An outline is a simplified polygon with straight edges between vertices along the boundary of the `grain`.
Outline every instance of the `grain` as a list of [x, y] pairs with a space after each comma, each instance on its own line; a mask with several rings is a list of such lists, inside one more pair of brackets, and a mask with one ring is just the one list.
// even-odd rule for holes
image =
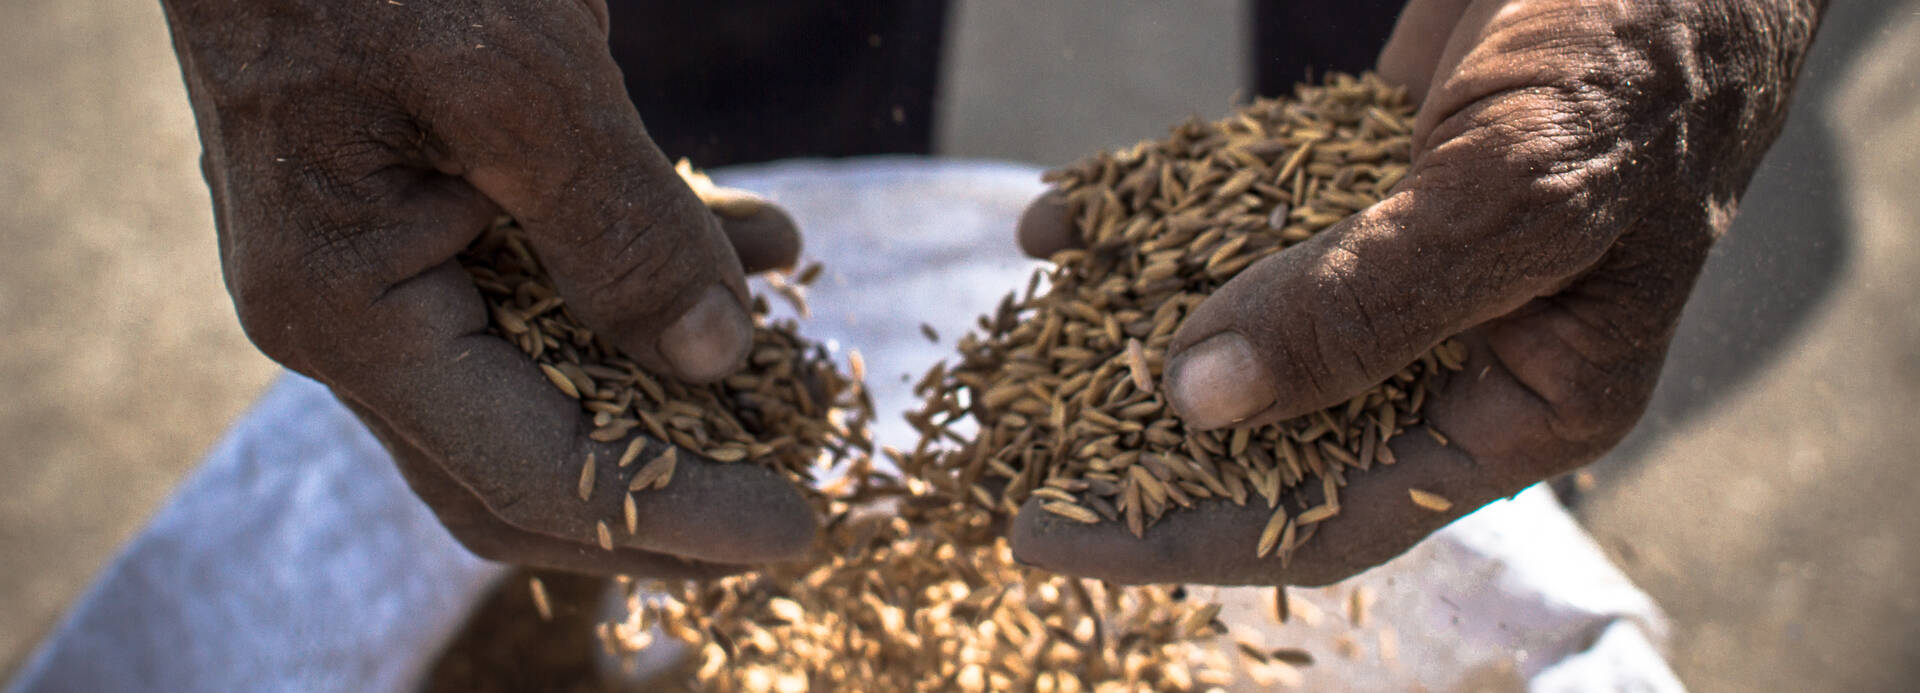
[[1137, 339], [1129, 338], [1126, 343], [1126, 354], [1128, 366], [1133, 385], [1139, 391], [1143, 393], [1151, 393], [1153, 389], [1153, 380], [1146, 357], [1143, 344]]
[[1262, 532], [1256, 548], [1256, 557], [1264, 557], [1271, 553], [1280, 542], [1284, 528], [1290, 526], [1288, 515], [1283, 508], [1275, 510]]
[[817, 262], [811, 264], [799, 273], [796, 282], [801, 285], [811, 285], [821, 275], [824, 266]]
[[[631, 657], [651, 642], [655, 631], [683, 641], [696, 653], [694, 665], [675, 683], [687, 689], [732, 692], [779, 690], [778, 681], [788, 681], [793, 690], [860, 691], [1050, 690], [1055, 691], [1204, 691], [1231, 683], [1231, 668], [1210, 658], [1213, 640], [1223, 636], [1218, 604], [1185, 597], [1181, 590], [1165, 587], [1125, 587], [1045, 573], [1019, 565], [995, 525], [995, 514], [928, 486], [872, 469], [858, 482], [828, 486], [828, 495], [818, 496], [829, 516], [813, 558], [707, 582], [639, 580], [629, 584], [625, 616], [609, 627], [618, 656]], [[873, 512], [865, 503], [888, 498], [898, 513]]]
[[645, 438], [635, 437], [629, 443], [619, 458], [617, 466], [623, 468], [630, 466], [638, 457], [645, 448]]
[[[1208, 498], [1259, 499], [1273, 509], [1257, 553], [1285, 561], [1319, 522], [1338, 512], [1340, 475], [1374, 462], [1391, 463], [1382, 441], [1423, 422], [1407, 395], [1455, 352], [1428, 356], [1348, 408], [1234, 434], [1186, 431], [1155, 389], [1174, 330], [1206, 294], [1240, 270], [1364, 205], [1404, 154], [1406, 128], [1353, 125], [1357, 118], [1399, 124], [1409, 112], [1404, 98], [1368, 79], [1340, 79], [1293, 102], [1258, 102], [1233, 125], [1183, 124], [1169, 141], [1099, 158], [1052, 179], [1075, 199], [1073, 212], [1089, 248], [1059, 253], [1043, 294], [1039, 274], [958, 342], [959, 363], [937, 365], [915, 386], [926, 404], [908, 417], [922, 438], [911, 450], [881, 450], [894, 469], [880, 468], [864, 427], [872, 415], [861, 354], [849, 350], [846, 377], [787, 323], [768, 325], [759, 300], [748, 371], [698, 388], [647, 373], [572, 318], [512, 224], [498, 225], [469, 251], [469, 269], [494, 315], [494, 332], [534, 358], [552, 385], [580, 402], [598, 441], [626, 443], [613, 470], [634, 467], [621, 502], [629, 535], [638, 531], [635, 493], [668, 485], [683, 454], [766, 466], [797, 482], [825, 528], [807, 558], [708, 581], [626, 580], [625, 616], [600, 628], [604, 643], [618, 656], [630, 658], [662, 636], [685, 642], [696, 659], [676, 683], [688, 689], [724, 691], [873, 690], [1199, 691], [1225, 687], [1233, 670], [1213, 640], [1227, 636], [1218, 604], [1169, 586], [1125, 587], [1046, 573], [1016, 563], [1002, 529], [1006, 516], [1036, 495], [1047, 513], [1077, 523], [1124, 522], [1138, 536], [1164, 514]], [[1301, 650], [1237, 644], [1236, 650], [1291, 682], [1312, 659]], [[805, 314], [804, 288], [822, 274], [818, 264], [768, 284]], [[1318, 479], [1323, 504], [1290, 517], [1285, 498]], [[1341, 141], [1369, 137], [1384, 155], [1347, 163]], [[712, 184], [683, 164], [681, 174], [703, 196]], [[604, 519], [594, 525], [602, 548], [612, 550], [612, 532]], [[668, 444], [650, 460], [638, 431]], [[1288, 596], [1275, 589], [1276, 618], [1288, 619]], [[581, 494], [590, 495], [592, 471], [582, 470]], [[546, 618], [545, 594], [536, 579], [532, 586]]]
[[678, 448], [668, 447], [664, 453], [645, 464], [631, 477], [628, 488], [631, 493], [652, 488], [663, 487], [671, 477], [678, 460]]
[[545, 376], [559, 389], [570, 398], [579, 399], [580, 393], [573, 381], [552, 364], [542, 363], [538, 366]]
[[1408, 492], [1412, 502], [1422, 508], [1435, 512], [1445, 512], [1451, 509], [1453, 503], [1444, 497], [1434, 493], [1418, 489], [1409, 488]]
[[[1469, 353], [1456, 339], [1437, 344], [1383, 382], [1335, 406], [1287, 421], [1223, 431], [1188, 431], [1155, 388], [1179, 325], [1205, 298], [1249, 265], [1283, 251], [1383, 198], [1410, 165], [1412, 104], [1403, 92], [1371, 76], [1334, 75], [1323, 85], [1302, 87], [1289, 99], [1255, 101], [1224, 120], [1176, 124], [1166, 138], [1096, 155], [1047, 174], [1071, 221], [1080, 246], [1057, 252], [1021, 293], [1011, 293], [956, 342], [958, 357], [931, 370], [916, 389], [924, 403], [908, 417], [924, 439], [905, 459], [907, 476], [954, 490], [993, 489], [978, 505], [1011, 513], [1038, 489], [1058, 482], [1108, 480], [1073, 503], [1142, 537], [1166, 514], [1197, 506], [1196, 492], [1242, 505], [1258, 501], [1275, 510], [1253, 549], [1285, 565], [1298, 547], [1313, 538], [1312, 525], [1340, 514], [1338, 491], [1352, 476], [1395, 461], [1387, 442], [1415, 427], [1437, 436], [1422, 415], [1429, 378], [1463, 366]], [[1185, 468], [1189, 460], [1200, 472], [1185, 478], [1147, 472]], [[1301, 494], [1315, 490], [1322, 496], [1317, 505]], [[1286, 505], [1305, 509], [1287, 519]]]
[[1273, 659], [1295, 666], [1308, 666], [1313, 664], [1314, 660], [1311, 654], [1305, 650], [1296, 648], [1280, 648], [1272, 651], [1269, 656]]
[[543, 621], [551, 621], [553, 616], [550, 601], [544, 585], [540, 578], [532, 576], [529, 580], [529, 589], [538, 614]]
[[604, 550], [609, 551], [613, 551], [613, 545], [611, 531], [605, 521], [596, 521], [596, 533], [598, 545]]
[[[653, 374], [617, 350], [573, 313], [529, 244], [526, 232], [510, 219], [501, 218], [460, 255], [460, 260], [489, 308], [490, 332], [528, 354], [551, 386], [580, 403], [582, 414], [592, 422], [590, 440], [623, 444], [619, 468], [635, 463], [646, 443], [633, 434], [640, 432], [694, 451], [715, 450], [736, 461], [749, 458], [802, 484], [810, 481], [820, 469], [846, 464], [853, 453], [872, 450], [866, 429], [872, 415], [863, 386], [837, 369], [825, 349], [798, 337], [796, 322], [770, 320], [764, 299], [754, 301], [751, 363], [745, 372], [715, 384], [694, 385]], [[683, 163], [680, 175], [712, 204], [740, 205], [732, 198], [714, 196], [712, 183]], [[581, 486], [589, 488], [589, 471], [582, 471]], [[803, 273], [818, 276], [817, 263]]]
[[594, 454], [589, 452], [582, 466], [577, 486], [578, 495], [583, 502], [589, 500], [594, 488], [597, 465]]
[[1084, 507], [1068, 502], [1056, 501], [1044, 504], [1040, 507], [1049, 512], [1078, 522], [1089, 524], [1096, 524], [1100, 518], [1092, 511]]

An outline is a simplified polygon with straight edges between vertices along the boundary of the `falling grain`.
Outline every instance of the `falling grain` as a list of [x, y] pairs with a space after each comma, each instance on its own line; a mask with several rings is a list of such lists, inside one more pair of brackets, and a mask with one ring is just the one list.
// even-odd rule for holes
[[1366, 625], [1368, 607], [1372, 599], [1371, 590], [1364, 586], [1357, 586], [1349, 592], [1348, 607], [1349, 622], [1356, 628], [1360, 628]]
[[553, 616], [550, 601], [544, 585], [540, 578], [532, 576], [529, 580], [529, 587], [533, 602], [539, 617], [544, 621], [551, 621]]
[[799, 273], [795, 283], [805, 286], [810, 285], [816, 281], [822, 273], [823, 265], [817, 262], [809, 265]]

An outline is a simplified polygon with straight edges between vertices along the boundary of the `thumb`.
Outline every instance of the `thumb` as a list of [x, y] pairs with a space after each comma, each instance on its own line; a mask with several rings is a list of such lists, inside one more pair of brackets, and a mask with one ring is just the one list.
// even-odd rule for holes
[[1171, 342], [1165, 381], [1171, 402], [1189, 427], [1200, 429], [1269, 422], [1332, 406], [1390, 376], [1443, 339], [1550, 293], [1596, 263], [1618, 235], [1632, 195], [1603, 195], [1636, 168], [1631, 151], [1607, 144], [1619, 140], [1592, 120], [1557, 116], [1573, 112], [1553, 94], [1539, 91], [1512, 91], [1470, 102], [1445, 119], [1430, 141], [1440, 143], [1419, 156], [1408, 176], [1390, 196], [1304, 242], [1260, 260], [1218, 289], [1186, 318]]
[[600, 336], [649, 369], [697, 382], [715, 381], [738, 368], [751, 345], [750, 301], [740, 260], [722, 226], [647, 135], [600, 34], [590, 22], [557, 20], [554, 27], [519, 38], [538, 46], [493, 46], [497, 64], [480, 70], [489, 98], [448, 98], [430, 120], [455, 169], [527, 229], [530, 241], [569, 307]]

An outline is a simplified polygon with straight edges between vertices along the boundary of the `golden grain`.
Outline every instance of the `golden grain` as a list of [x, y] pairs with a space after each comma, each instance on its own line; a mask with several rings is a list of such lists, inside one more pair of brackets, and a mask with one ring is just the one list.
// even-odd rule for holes
[[664, 485], [664, 480], [669, 479], [677, 463], [678, 448], [668, 447], [664, 453], [643, 465], [629, 481], [628, 490], [636, 492], [650, 488]]
[[617, 467], [624, 468], [630, 466], [638, 457], [644, 449], [646, 440], [643, 438], [637, 437], [631, 440], [618, 459]]
[[1281, 508], [1275, 510], [1260, 535], [1256, 549], [1256, 558], [1263, 558], [1270, 554], [1280, 542], [1283, 530], [1289, 526], [1289, 517], [1285, 510]]
[[1042, 504], [1041, 508], [1050, 513], [1086, 524], [1096, 524], [1100, 519], [1093, 511], [1070, 502], [1062, 501], [1056, 501]]
[[553, 365], [546, 363], [540, 363], [539, 367], [548, 380], [570, 398], [579, 399], [580, 393], [573, 381]]
[[1297, 519], [1301, 525], [1310, 525], [1330, 519], [1339, 513], [1339, 507], [1331, 505], [1319, 505], [1302, 512]]
[[1412, 502], [1422, 508], [1435, 512], [1446, 512], [1452, 508], [1452, 502], [1444, 497], [1434, 493], [1409, 487], [1408, 492]]
[[594, 454], [589, 452], [582, 466], [577, 486], [578, 495], [582, 501], [588, 501], [594, 488], [597, 465]]
[[552, 621], [552, 615], [551, 604], [543, 583], [538, 577], [530, 577], [529, 582], [529, 587], [536, 610], [540, 618], [544, 621]]
[[623, 510], [626, 528], [629, 535], [633, 535], [637, 534], [638, 522], [638, 514], [636, 501], [631, 493], [623, 493]]

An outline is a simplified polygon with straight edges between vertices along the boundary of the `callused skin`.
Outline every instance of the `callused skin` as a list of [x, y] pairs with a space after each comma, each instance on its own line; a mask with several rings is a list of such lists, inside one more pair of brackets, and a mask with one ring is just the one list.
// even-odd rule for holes
[[337, 0], [163, 0], [205, 149], [203, 165], [214, 202], [226, 282], [247, 335], [271, 358], [330, 387], [385, 442], [411, 486], [463, 544], [486, 558], [593, 573], [709, 575], [804, 552], [812, 538], [813, 516], [799, 494], [777, 475], [750, 464], [704, 464], [684, 457], [672, 486], [639, 497], [639, 536], [616, 532], [616, 551], [597, 547], [594, 518], [620, 518], [624, 484], [602, 483], [584, 507], [573, 488], [581, 462], [593, 451], [603, 480], [621, 479], [613, 465], [624, 445], [591, 442], [577, 404], [552, 388], [525, 354], [487, 332], [487, 308], [454, 257], [503, 213], [524, 225], [571, 309], [633, 359], [653, 370], [693, 381], [714, 381], [740, 366], [751, 343], [744, 272], [790, 265], [800, 240], [787, 215], [770, 205], [728, 204], [723, 217], [710, 213], [649, 139], [606, 47], [608, 12], [603, 0], [454, 0], [443, 2], [341, 2]]
[[[1257, 425], [1331, 406], [1386, 378], [1438, 341], [1459, 333], [1471, 349], [1465, 370], [1444, 380], [1426, 400], [1427, 419], [1451, 439], [1446, 446], [1419, 434], [1393, 442], [1399, 464], [1348, 477], [1342, 509], [1283, 569], [1278, 558], [1257, 559], [1252, 549], [1270, 511], [1217, 502], [1168, 515], [1139, 541], [1116, 524], [1078, 525], [1028, 506], [1010, 528], [1018, 558], [1049, 569], [1124, 582], [1320, 585], [1342, 579], [1398, 555], [1432, 531], [1493, 500], [1591, 461], [1619, 442], [1645, 409], [1680, 314], [1711, 245], [1728, 227], [1741, 192], [1781, 127], [1793, 84], [1825, 5], [1818, 1], [1413, 0], [1377, 64], [1384, 78], [1407, 86], [1418, 102], [1412, 171], [1387, 199], [1308, 241], [1248, 268], [1196, 309], [1174, 335], [1165, 386], [1186, 425], [1199, 428]], [[1072, 242], [1055, 197], [1041, 198], [1020, 229], [1020, 246], [1041, 257]], [[1440, 514], [1413, 505], [1408, 488], [1437, 492], [1454, 502]]]

